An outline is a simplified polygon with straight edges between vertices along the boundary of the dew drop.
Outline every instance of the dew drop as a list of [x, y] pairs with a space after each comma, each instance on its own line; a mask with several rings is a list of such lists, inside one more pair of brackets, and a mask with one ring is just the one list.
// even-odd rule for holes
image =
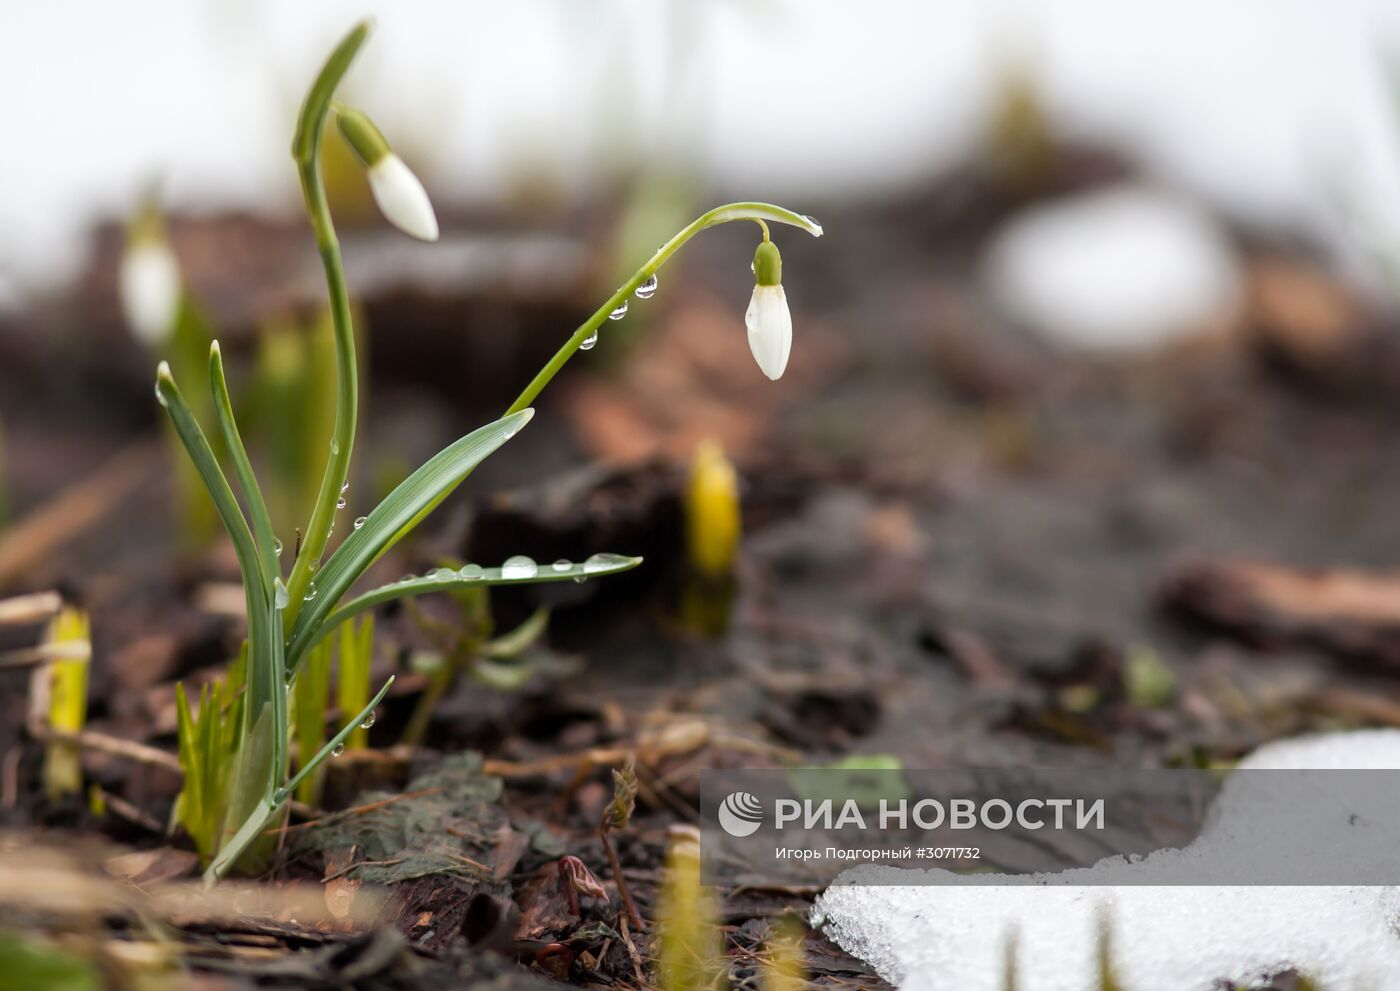
[[157, 400], [162, 407], [168, 407], [168, 403], [160, 388], [159, 382], [157, 382], [154, 389], [154, 393]]
[[332, 455], [338, 455], [340, 449], [338, 441], [334, 438], [330, 441], [329, 448]]
[[584, 574], [592, 574], [610, 570], [622, 565], [630, 563], [631, 559], [614, 553], [598, 553], [589, 557], [584, 563]]
[[567, 571], [572, 567], [572, 563], [566, 559], [559, 559], [554, 562], [551, 567], [556, 572], [563, 572]]
[[373, 727], [376, 721], [376, 713], [372, 710], [364, 719], [360, 724], [361, 729], [367, 730]]
[[331, 749], [331, 757], [340, 757], [345, 751], [345, 746], [343, 742], [339, 742]]
[[340, 493], [343, 494], [347, 492], [350, 486], [348, 479], [341, 484]]
[[436, 569], [427, 576], [432, 579], [442, 581], [451, 580], [457, 577], [457, 572], [451, 568], [445, 567], [441, 567]]
[[314, 583], [309, 585], [304, 597], [304, 601], [310, 602], [315, 599], [318, 593], [318, 591]]
[[501, 570], [503, 577], [509, 579], [526, 579], [535, 577], [538, 572], [537, 564], [532, 558], [522, 555], [517, 555], [509, 558], [503, 563]]
[[355, 518], [353, 525], [353, 529], [358, 530], [366, 523], [368, 517], [362, 516]]
[[654, 296], [657, 290], [658, 284], [657, 276], [653, 274], [636, 288], [634, 293], [637, 298], [645, 300]]
[[622, 303], [609, 314], [609, 320], [620, 320], [628, 313], [628, 302], [624, 299]]
[[337, 499], [336, 508], [337, 510], [341, 510], [345, 509], [347, 505], [346, 497], [342, 496]]
[[289, 593], [285, 585], [279, 577], [274, 583], [274, 605], [277, 610], [282, 610], [288, 607], [289, 601]]
[[458, 571], [458, 576], [463, 579], [472, 580], [478, 580], [484, 577], [486, 570], [479, 565], [473, 564], [466, 564]]
[[283, 544], [280, 538], [274, 538], [274, 543], [273, 547], [275, 556], [280, 558], [283, 552]]
[[595, 330], [590, 336], [580, 343], [579, 350], [586, 351], [593, 349], [598, 344], [599, 334]]
[[821, 236], [823, 229], [821, 224], [814, 217], [807, 215], [802, 215], [802, 219], [811, 225], [816, 229], [817, 236]]

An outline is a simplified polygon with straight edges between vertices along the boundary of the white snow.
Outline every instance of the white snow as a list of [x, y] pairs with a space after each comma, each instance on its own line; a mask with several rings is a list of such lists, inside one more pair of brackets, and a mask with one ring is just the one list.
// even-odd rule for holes
[[[1223, 979], [1245, 984], [1291, 968], [1306, 973], [1330, 991], [1358, 988], [1400, 989], [1400, 889], [1388, 887], [1279, 887], [1061, 886], [1055, 887], [862, 885], [859, 879], [908, 873], [884, 866], [850, 870], [820, 898], [813, 916], [829, 937], [906, 991], [1001, 989], [1006, 935], [1017, 933], [1021, 991], [1078, 991], [1096, 988], [1099, 917], [1104, 910], [1111, 921], [1114, 968], [1127, 991], [1188, 991], [1213, 988]], [[1138, 864], [1106, 863], [1084, 870], [1102, 883], [1135, 874], [1137, 881], [1189, 865], [1233, 864], [1281, 845], [1305, 855], [1311, 844], [1338, 842], [1337, 827], [1356, 813], [1355, 803], [1289, 824], [1285, 815], [1274, 835], [1261, 835], [1258, 803], [1270, 801], [1262, 774], [1227, 781], [1198, 840], [1184, 850], [1159, 851]], [[1265, 745], [1239, 765], [1249, 769], [1400, 769], [1400, 730], [1376, 730], [1303, 738]], [[1400, 838], [1400, 827], [1389, 817], [1385, 828], [1392, 840]]]
[[1129, 186], [1087, 193], [1038, 206], [1013, 217], [995, 236], [984, 263], [984, 278], [997, 304], [1012, 318], [1058, 344], [1093, 350], [1127, 350], [1153, 347], [1204, 328], [1230, 313], [1242, 292], [1237, 262], [1222, 232], [1202, 212], [1162, 192]]

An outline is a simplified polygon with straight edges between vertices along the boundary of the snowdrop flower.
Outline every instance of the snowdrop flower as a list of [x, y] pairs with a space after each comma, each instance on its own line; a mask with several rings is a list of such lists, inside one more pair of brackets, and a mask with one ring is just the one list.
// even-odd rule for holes
[[366, 114], [350, 108], [336, 107], [336, 117], [339, 130], [349, 146], [366, 168], [373, 196], [382, 213], [389, 221], [409, 235], [425, 241], [437, 241], [439, 229], [432, 205], [419, 179], [392, 150], [383, 135]]
[[118, 281], [120, 302], [125, 320], [134, 335], [147, 346], [157, 346], [168, 339], [175, 325], [181, 297], [181, 277], [178, 262], [156, 220], [144, 220], [134, 224], [120, 263]]
[[757, 363], [764, 374], [773, 381], [781, 377], [788, 363], [792, 340], [792, 325], [790, 312], [781, 280], [781, 256], [775, 244], [766, 239], [757, 248], [754, 259], [755, 288], [745, 316], [750, 348]]

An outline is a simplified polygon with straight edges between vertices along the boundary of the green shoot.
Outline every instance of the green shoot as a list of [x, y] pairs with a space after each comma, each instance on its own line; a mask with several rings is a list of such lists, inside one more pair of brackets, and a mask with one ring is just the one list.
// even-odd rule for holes
[[[416, 237], [435, 240], [438, 225], [425, 192], [365, 114], [333, 103], [335, 92], [369, 33], [367, 22], [350, 31], [331, 54], [309, 89], [300, 113], [292, 151], [327, 284], [334, 359], [334, 416], [315, 499], [288, 574], [283, 577], [271, 516], [238, 429], [217, 343], [210, 345], [206, 371], [211, 398], [192, 409], [167, 362], [159, 366], [155, 392], [235, 551], [244, 587], [248, 624], [246, 662], [235, 733], [216, 733], [226, 777], [215, 798], [207, 787], [213, 773], [194, 744], [204, 732], [185, 709], [181, 758], [193, 782], [180, 819], [194, 822], [210, 859], [205, 881], [212, 883], [237, 864], [258, 867], [266, 828], [296, 790], [362, 729], [388, 691], [388, 683], [353, 714], [350, 710], [367, 694], [368, 642], [342, 633], [342, 688], [348, 721], [315, 751], [315, 673], [298, 696], [293, 686], [319, 644], [346, 621], [386, 601], [425, 593], [606, 576], [635, 567], [641, 559], [600, 553], [585, 561], [540, 568], [526, 558], [512, 558], [499, 568], [442, 569], [346, 598], [365, 572], [444, 500], [487, 457], [509, 440], [532, 418], [529, 405], [592, 332], [644, 282], [654, 288], [654, 274], [689, 238], [708, 227], [740, 220], [756, 222], [762, 231], [754, 300], [780, 297], [780, 263], [766, 223], [788, 223], [820, 236], [821, 230], [811, 219], [768, 204], [738, 203], [710, 210], [670, 240], [576, 331], [500, 418], [458, 439], [413, 472], [352, 528], [328, 557], [329, 538], [348, 478], [357, 426], [359, 390], [355, 335], [344, 270], [321, 172], [321, 140], [333, 110], [341, 133], [367, 171], [373, 197], [392, 222]], [[768, 337], [762, 366], [772, 376], [787, 359], [782, 333], [786, 302], [749, 328]], [[298, 771], [289, 777], [293, 704], [298, 709]], [[222, 453], [212, 446], [200, 422], [214, 420]], [[220, 453], [231, 466], [242, 497], [240, 502], [221, 464]]]
[[[359, 712], [365, 709], [369, 695], [370, 673], [373, 653], [374, 615], [367, 615], [362, 620], [343, 623], [339, 631], [337, 683], [337, 698], [341, 713]], [[374, 719], [372, 710], [370, 716], [355, 726], [344, 744], [347, 750], [365, 749], [368, 745], [368, 730]]]
[[100, 967], [94, 962], [48, 940], [41, 940], [7, 930], [0, 930], [0, 991], [19, 991], [23, 989], [45, 989], [49, 991], [97, 991], [107, 985]]
[[[293, 683], [293, 716], [296, 747], [296, 763], [299, 768], [308, 765], [324, 745], [330, 676], [331, 641], [323, 641], [309, 651], [303, 664]], [[316, 769], [301, 782], [297, 790], [297, 800], [312, 806], [319, 804], [323, 769]]]
[[[66, 606], [49, 624], [44, 643], [53, 659], [36, 673], [47, 680], [47, 720], [49, 728], [61, 734], [76, 734], [84, 728], [86, 714], [88, 669], [91, 657], [88, 616], [84, 611]], [[50, 740], [46, 746], [42, 777], [45, 794], [52, 801], [81, 792], [82, 774], [79, 749], [72, 741]]]
[[457, 623], [436, 623], [424, 616], [417, 615], [418, 625], [437, 639], [442, 657], [405, 728], [402, 743], [421, 746], [437, 706], [454, 685], [461, 674], [466, 673], [483, 682], [505, 690], [519, 686], [532, 670], [529, 665], [513, 663], [535, 645], [548, 627], [548, 610], [539, 609], [515, 629], [498, 637], [493, 637], [494, 625], [490, 608], [489, 586], [449, 592], [460, 606]]
[[172, 820], [182, 826], [192, 839], [203, 863], [208, 864], [218, 850], [228, 809], [228, 791], [233, 767], [241, 748], [243, 724], [242, 713], [244, 677], [247, 662], [246, 648], [229, 668], [226, 678], [201, 688], [198, 712], [192, 712], [184, 684], [178, 684], [176, 693], [180, 763], [185, 772], [183, 786], [172, 813]]
[[289, 533], [303, 507], [311, 504], [319, 490], [326, 440], [333, 430], [336, 388], [335, 351], [328, 315], [323, 314], [313, 322], [275, 322], [263, 327], [259, 337], [251, 389], [251, 406], [256, 415], [250, 445], [263, 460], [270, 477], [267, 494], [271, 516]]

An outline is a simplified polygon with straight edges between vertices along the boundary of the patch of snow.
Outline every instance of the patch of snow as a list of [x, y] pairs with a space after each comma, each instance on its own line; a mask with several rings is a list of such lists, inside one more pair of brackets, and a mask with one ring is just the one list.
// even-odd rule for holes
[[984, 261], [983, 278], [996, 304], [1010, 317], [1057, 344], [1089, 350], [1116, 351], [1152, 348], [1206, 327], [1232, 311], [1241, 295], [1241, 279], [1235, 254], [1222, 231], [1200, 211], [1167, 194], [1140, 187], [1126, 186], [1077, 195], [1031, 208], [1013, 217], [994, 237]]
[[[896, 881], [915, 873], [880, 865], [848, 870], [818, 901], [813, 918], [832, 939], [906, 991], [1001, 991], [1007, 935], [1016, 933], [1021, 991], [1083, 991], [1097, 988], [1097, 958], [1101, 912], [1111, 921], [1114, 971], [1127, 991], [1207, 991], [1224, 979], [1246, 985], [1292, 968], [1308, 974], [1327, 989], [1365, 988], [1400, 991], [1400, 888], [1372, 886], [1113, 886], [1112, 881], [1167, 876], [1187, 864], [1231, 864], [1270, 844], [1337, 843], [1336, 825], [1355, 811], [1354, 806], [1307, 817], [1303, 833], [1285, 824], [1275, 837], [1260, 837], [1259, 802], [1269, 800], [1263, 775], [1242, 775], [1227, 781], [1198, 840], [1185, 849], [1159, 851], [1137, 863], [1106, 862], [1076, 873], [1095, 876], [1096, 886], [913, 886]], [[1400, 730], [1376, 730], [1300, 738], [1263, 746], [1239, 765], [1243, 769], [1400, 769]], [[1394, 818], [1384, 820], [1394, 837]]]

